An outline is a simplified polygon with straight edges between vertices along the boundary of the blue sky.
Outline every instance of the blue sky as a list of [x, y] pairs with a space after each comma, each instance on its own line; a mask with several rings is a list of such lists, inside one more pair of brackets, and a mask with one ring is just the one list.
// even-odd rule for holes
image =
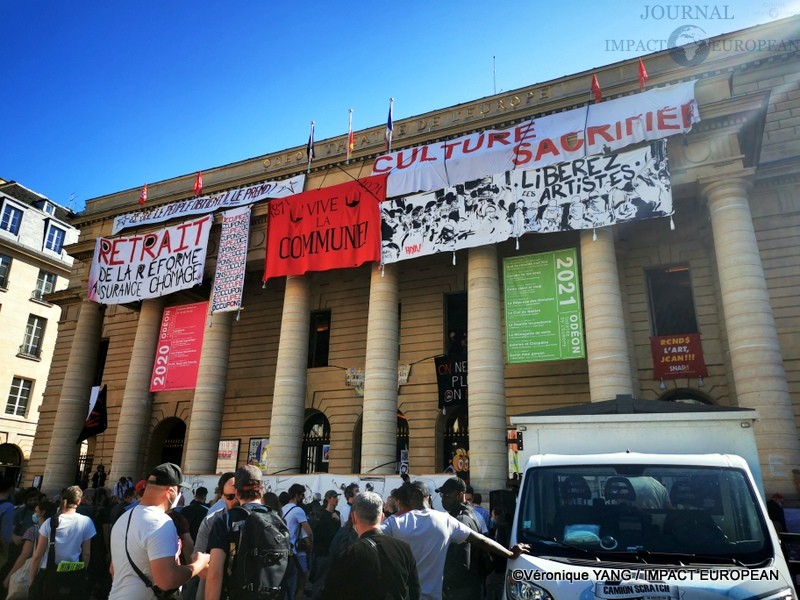
[[166, 2], [88, 2], [84, 0], [3, 0], [0, 5], [3, 30], [0, 111], [4, 133], [0, 151], [0, 178], [14, 180], [77, 212], [91, 198], [305, 144], [311, 119], [316, 122], [316, 140], [346, 134], [349, 108], [357, 130], [385, 123], [389, 97], [394, 97], [395, 121], [430, 111], [645, 54], [641, 51], [616, 52], [610, 40], [665, 40], [680, 25], [695, 25], [711, 36], [796, 14], [800, 8], [796, 0], [731, 0], [722, 4], [704, 4], [724, 19], [674, 17], [681, 4], [645, 1], [475, 1], [337, 2], [282, 3], [269, 1], [173, 0]]

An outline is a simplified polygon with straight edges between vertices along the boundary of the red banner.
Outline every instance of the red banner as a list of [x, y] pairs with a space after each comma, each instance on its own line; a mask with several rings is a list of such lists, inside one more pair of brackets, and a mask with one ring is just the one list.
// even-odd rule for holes
[[340, 268], [356, 267], [366, 262], [380, 260], [381, 244], [380, 213], [379, 203], [386, 198], [386, 175], [377, 175], [284, 198], [269, 201], [269, 215], [267, 227], [267, 247], [264, 280], [285, 275], [300, 275], [312, 271], [323, 271]]
[[195, 389], [208, 309], [207, 301], [185, 305], [164, 308], [150, 387], [150, 392], [190, 389]]
[[667, 336], [651, 337], [651, 346], [654, 368], [654, 379], [668, 379], [706, 377], [707, 371], [703, 356], [701, 340], [698, 333]]

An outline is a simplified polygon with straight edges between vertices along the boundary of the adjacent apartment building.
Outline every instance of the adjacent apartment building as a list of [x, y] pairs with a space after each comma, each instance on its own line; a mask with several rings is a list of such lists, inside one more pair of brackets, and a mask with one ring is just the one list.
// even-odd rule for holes
[[[73, 222], [82, 233], [67, 250], [75, 260], [66, 289], [50, 296], [64, 311], [26, 480], [42, 475], [45, 489], [73, 483], [81, 457], [75, 440], [85, 420], [90, 388], [107, 385], [108, 430], [90, 440], [86, 453], [117, 476], [139, 477], [164, 459], [179, 462], [189, 474], [212, 474], [223, 454], [238, 464], [255, 460], [268, 473], [459, 473], [481, 491], [503, 488], [508, 475], [508, 419], [516, 414], [614, 399], [617, 395], [757, 409], [755, 430], [767, 494], [795, 495], [793, 469], [800, 469], [800, 303], [800, 50], [800, 16], [563, 77], [393, 122], [391, 152], [385, 149], [385, 124], [355, 132], [351, 157], [347, 135], [318, 142], [310, 171], [304, 144], [212, 169], [202, 165], [205, 188], [195, 199], [195, 172], [150, 184], [146, 206], [138, 205], [139, 189], [124, 190], [88, 201]], [[242, 310], [211, 313], [208, 303], [228, 294], [243, 278]], [[45, 316], [35, 298], [20, 298], [19, 324]], [[30, 296], [39, 271], [49, 264], [42, 256], [23, 287]], [[32, 376], [39, 391], [45, 377], [12, 372], [6, 385]], [[26, 328], [0, 327], [3, 334], [27, 341]], [[30, 362], [15, 341], [12, 364]], [[238, 308], [235, 291], [220, 304]], [[596, 76], [603, 98], [589, 94]], [[47, 228], [37, 240], [46, 254]], [[224, 284], [212, 298], [213, 282]]]
[[0, 391], [5, 399], [4, 408], [0, 414], [0, 477], [17, 482], [23, 466], [30, 458], [38, 419], [57, 336], [61, 308], [49, 301], [48, 295], [67, 286], [74, 259], [63, 248], [78, 241], [78, 231], [69, 223], [72, 212], [16, 182], [0, 180], [0, 354]]

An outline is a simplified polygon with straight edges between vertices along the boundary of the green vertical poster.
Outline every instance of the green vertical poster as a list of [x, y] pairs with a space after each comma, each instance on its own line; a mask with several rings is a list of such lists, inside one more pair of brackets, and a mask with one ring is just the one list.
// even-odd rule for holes
[[579, 278], [576, 249], [572, 248], [558, 251], [508, 258], [504, 259], [504, 291], [507, 363], [518, 363], [585, 358], [585, 349]]

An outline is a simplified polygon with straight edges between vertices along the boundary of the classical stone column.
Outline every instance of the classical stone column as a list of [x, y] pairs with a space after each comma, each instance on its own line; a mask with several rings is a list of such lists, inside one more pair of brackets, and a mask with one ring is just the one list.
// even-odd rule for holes
[[397, 363], [399, 358], [398, 307], [398, 285], [395, 265], [386, 265], [382, 275], [380, 265], [374, 263], [371, 274], [370, 295], [367, 337], [362, 427], [362, 448], [361, 473], [391, 474], [396, 472], [397, 380]]
[[274, 387], [270, 432], [269, 464], [268, 469], [270, 473], [298, 473], [300, 468], [306, 389], [307, 383], [308, 341], [310, 322], [311, 298], [309, 281], [303, 276], [287, 276]]
[[137, 480], [146, 474], [142, 472], [144, 459], [145, 445], [148, 439], [150, 421], [152, 412], [152, 395], [149, 391], [164, 302], [163, 298], [145, 299], [141, 305], [128, 371], [114, 446], [110, 477], [109, 481], [114, 482], [123, 476]]
[[88, 411], [88, 403], [97, 367], [98, 350], [102, 332], [104, 308], [95, 302], [85, 301], [81, 304], [54, 421], [43, 477], [43, 489], [60, 490], [74, 483], [77, 470], [80, 447], [76, 441], [85, 423]]
[[504, 353], [502, 339], [502, 308], [500, 300], [500, 282], [497, 249], [493, 245], [469, 249], [467, 286], [468, 290], [467, 340], [470, 461], [470, 479], [476, 490], [487, 492], [496, 489], [504, 489], [507, 477], [506, 414], [504, 379]]
[[791, 468], [800, 466], [800, 450], [788, 386], [748, 200], [748, 181], [742, 178], [730, 177], [724, 180], [709, 182], [703, 188], [711, 220], [729, 355], [738, 406], [758, 409], [760, 419], [755, 425], [756, 441], [759, 452], [765, 488], [768, 494], [775, 491], [795, 495]]
[[211, 326], [205, 329], [190, 420], [187, 435], [184, 465], [184, 473], [196, 475], [214, 473], [221, 430], [227, 378], [232, 324], [236, 315], [235, 311], [217, 313], [210, 317]]
[[590, 395], [591, 402], [614, 399], [618, 394], [635, 394], [633, 383], [634, 379], [628, 348], [626, 330], [627, 326], [623, 308], [613, 236], [613, 232], [608, 228], [596, 229], [596, 240], [593, 231], [581, 231], [581, 266], [584, 308], [584, 315]]

